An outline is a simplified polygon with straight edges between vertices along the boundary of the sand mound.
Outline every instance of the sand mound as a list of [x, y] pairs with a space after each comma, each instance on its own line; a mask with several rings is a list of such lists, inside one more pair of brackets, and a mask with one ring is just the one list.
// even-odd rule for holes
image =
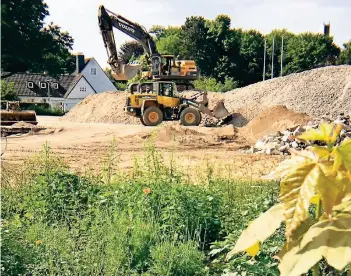
[[36, 125], [28, 123], [23, 121], [20, 121], [12, 125], [11, 126], [11, 127], [20, 128], [36, 128]]
[[307, 114], [303, 113], [295, 112], [286, 108], [285, 106], [273, 106], [275, 107], [270, 107], [264, 110], [257, 116], [253, 119], [244, 127], [240, 129], [240, 134], [245, 137], [248, 141], [253, 142], [267, 134], [272, 133], [279, 131], [283, 131], [290, 127], [306, 124], [311, 118]]
[[139, 119], [128, 115], [124, 113], [123, 109], [125, 105], [127, 93], [123, 92], [106, 92], [98, 94], [90, 95], [82, 101], [73, 107], [66, 115], [61, 118], [61, 120], [66, 121], [76, 122], [83, 123], [112, 123], [135, 124], [140, 124]]

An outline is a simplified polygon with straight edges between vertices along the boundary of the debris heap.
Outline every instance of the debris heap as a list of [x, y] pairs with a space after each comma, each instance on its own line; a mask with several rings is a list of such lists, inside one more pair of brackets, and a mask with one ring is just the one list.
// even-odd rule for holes
[[320, 124], [324, 122], [338, 124], [342, 124], [343, 128], [340, 133], [340, 136], [337, 141], [337, 144], [339, 144], [344, 140], [351, 139], [351, 113], [346, 115], [342, 114], [333, 119], [329, 116], [323, 116], [320, 118], [315, 118], [308, 122], [307, 125], [298, 125], [289, 128], [283, 131], [278, 131], [275, 133], [269, 134], [264, 136], [256, 142], [257, 143], [246, 152], [251, 153], [265, 154], [278, 155], [288, 155], [291, 148], [298, 150], [304, 149], [313, 143], [308, 144], [295, 138], [304, 132], [312, 128], [316, 129], [319, 128]]

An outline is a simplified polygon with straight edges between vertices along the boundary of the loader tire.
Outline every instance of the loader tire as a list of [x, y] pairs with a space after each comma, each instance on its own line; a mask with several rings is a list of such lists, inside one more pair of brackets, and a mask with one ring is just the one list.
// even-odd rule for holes
[[153, 106], [151, 106], [147, 108], [144, 113], [142, 119], [144, 122], [146, 126], [156, 126], [163, 122], [163, 114], [161, 110], [157, 107]]
[[140, 121], [144, 127], [145, 125], [146, 127], [145, 121], [144, 123], [143, 117], [140, 117]]
[[181, 112], [180, 117], [181, 124], [184, 126], [197, 126], [200, 124], [201, 120], [201, 116], [200, 111], [194, 108], [188, 107]]

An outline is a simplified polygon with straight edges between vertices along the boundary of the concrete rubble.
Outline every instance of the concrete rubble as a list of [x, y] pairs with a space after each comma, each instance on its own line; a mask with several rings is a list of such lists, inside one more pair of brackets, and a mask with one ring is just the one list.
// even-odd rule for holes
[[[266, 154], [275, 155], [290, 155], [289, 150], [292, 148], [298, 150], [304, 149], [313, 144], [312, 142], [308, 144], [295, 138], [304, 132], [312, 128], [317, 129], [321, 123], [325, 122], [329, 123], [338, 124], [342, 124], [343, 128], [340, 133], [340, 136], [337, 141], [337, 144], [339, 144], [344, 140], [351, 139], [351, 113], [346, 115], [342, 114], [333, 119], [327, 115], [323, 116], [320, 118], [315, 118], [307, 123], [307, 125], [298, 125], [289, 128], [282, 132], [278, 131], [278, 132], [266, 135], [257, 141], [255, 145], [250, 148], [251, 149], [244, 151], [247, 153]], [[316, 143], [321, 144], [318, 140]]]

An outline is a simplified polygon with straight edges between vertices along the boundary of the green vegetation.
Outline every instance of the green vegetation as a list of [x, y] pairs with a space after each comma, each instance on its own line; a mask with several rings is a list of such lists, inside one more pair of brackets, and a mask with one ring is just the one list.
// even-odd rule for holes
[[18, 97], [16, 92], [14, 88], [14, 83], [12, 82], [7, 82], [3, 80], [1, 80], [1, 100], [7, 100], [11, 101], [14, 100], [18, 100]]
[[[100, 173], [96, 175], [88, 170], [84, 175], [78, 175], [70, 171], [61, 159], [52, 155], [47, 144], [40, 154], [28, 160], [19, 168], [2, 162], [1, 181], [2, 185], [1, 262], [1, 271], [7, 275], [172, 275], [222, 275], [226, 272], [233, 272], [237, 275], [279, 275], [278, 262], [272, 258], [284, 243], [285, 226], [280, 227], [263, 245], [260, 252], [234, 255], [228, 263], [225, 258], [238, 239], [241, 233], [255, 217], [271, 208], [277, 201], [279, 186], [277, 182], [242, 181], [229, 178], [229, 171], [223, 171], [221, 175], [215, 176], [213, 164], [207, 162], [205, 171], [194, 184], [185, 173], [178, 171], [175, 161], [165, 165], [162, 155], [158, 153], [152, 144], [146, 146], [143, 156], [135, 159], [133, 169], [128, 172], [117, 170], [114, 162], [118, 156], [113, 143], [104, 162], [104, 166]], [[333, 270], [322, 262], [321, 268], [326, 275], [335, 275]]]
[[75, 59], [69, 52], [72, 48], [74, 42], [71, 36], [67, 32], [63, 32], [60, 27], [52, 23], [44, 26], [45, 17], [49, 15], [48, 5], [43, 0], [28, 0], [26, 1], [3, 1], [1, 5], [1, 70], [7, 72], [22, 72], [29, 71], [38, 73], [46, 71], [53, 76], [64, 73], [70, 73], [74, 71], [75, 67]]
[[20, 103], [20, 106], [21, 110], [33, 110], [35, 111], [37, 115], [43, 115], [60, 116], [64, 115], [64, 112], [59, 108], [53, 108], [48, 105], [50, 104], [36, 104]]
[[[221, 260], [233, 238], [225, 238], [230, 233], [236, 233], [236, 238], [248, 221], [267, 209], [275, 203], [278, 187], [276, 183], [243, 182], [224, 177], [213, 177], [211, 166], [208, 166], [207, 171], [199, 185], [193, 185], [184, 174], [176, 170], [176, 164], [164, 164], [162, 157], [151, 145], [146, 149], [143, 157], [136, 159], [133, 170], [129, 173], [113, 170], [111, 163], [116, 153], [111, 149], [104, 168], [99, 175], [87, 174], [78, 176], [70, 171], [59, 158], [52, 156], [47, 145], [41, 154], [28, 160], [20, 169], [2, 163], [2, 227], [2, 255], [1, 264], [3, 273], [7, 275], [29, 274], [36, 275], [50, 274], [71, 275], [133, 275], [137, 274], [150, 275], [213, 275], [231, 267], [235, 270], [236, 262], [241, 264], [239, 270], [253, 262], [257, 268], [273, 254], [268, 252], [252, 259], [246, 256], [241, 256], [227, 264]], [[269, 261], [269, 271], [276, 273], [276, 261]], [[211, 247], [215, 247], [218, 253], [210, 255]], [[273, 243], [281, 244], [279, 236]]]
[[215, 78], [208, 77], [202, 77], [199, 79], [194, 81], [194, 86], [195, 84], [196, 89], [208, 91], [217, 92], [226, 92], [234, 89], [238, 87], [238, 83], [231, 78], [227, 78], [226, 76], [224, 83], [218, 82], [217, 82]]

